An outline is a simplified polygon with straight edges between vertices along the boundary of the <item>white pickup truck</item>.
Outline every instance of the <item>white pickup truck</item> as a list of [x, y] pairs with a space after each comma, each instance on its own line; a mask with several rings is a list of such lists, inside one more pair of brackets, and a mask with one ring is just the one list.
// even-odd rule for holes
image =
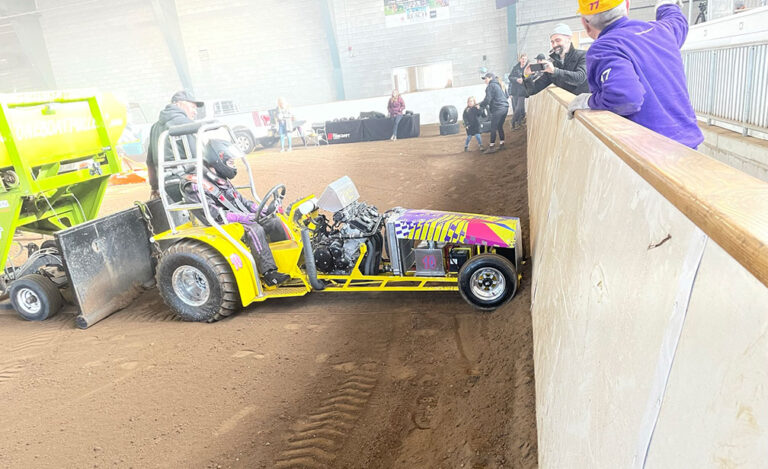
[[233, 131], [237, 139], [237, 144], [244, 153], [251, 153], [259, 143], [264, 148], [272, 147], [279, 139], [276, 129], [268, 111], [240, 111], [236, 103], [230, 100], [205, 100], [203, 111], [198, 113], [197, 119], [215, 119], [228, 125]]

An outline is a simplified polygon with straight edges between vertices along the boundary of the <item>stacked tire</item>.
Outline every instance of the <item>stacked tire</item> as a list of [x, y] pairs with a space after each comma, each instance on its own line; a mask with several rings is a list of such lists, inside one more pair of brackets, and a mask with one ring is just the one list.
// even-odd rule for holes
[[450, 105], [442, 107], [439, 114], [440, 128], [440, 135], [450, 135], [459, 133], [458, 112], [457, 107]]

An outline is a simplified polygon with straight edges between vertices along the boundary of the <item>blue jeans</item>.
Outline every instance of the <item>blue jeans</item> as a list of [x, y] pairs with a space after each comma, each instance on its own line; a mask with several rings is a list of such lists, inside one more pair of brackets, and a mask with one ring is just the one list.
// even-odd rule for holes
[[289, 149], [292, 149], [292, 134], [289, 132], [287, 132], [287, 127], [285, 123], [280, 123], [278, 131], [279, 131], [281, 146], [282, 149], [285, 149], [285, 141], [287, 137]]
[[394, 124], [392, 136], [396, 137], [397, 136], [397, 132], [398, 126], [403, 116], [401, 115], [398, 115], [394, 116]]
[[467, 137], [465, 143], [465, 148], [468, 147], [471, 141], [472, 137], [473, 137], [477, 140], [478, 144], [478, 145], [482, 147], [482, 143], [481, 134], [477, 133], [479, 134], [471, 135], [467, 135]]

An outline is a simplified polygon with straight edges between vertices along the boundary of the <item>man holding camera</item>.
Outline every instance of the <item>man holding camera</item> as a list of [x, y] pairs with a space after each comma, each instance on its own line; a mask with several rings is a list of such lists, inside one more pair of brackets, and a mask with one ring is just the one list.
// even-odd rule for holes
[[554, 29], [550, 37], [550, 41], [552, 48], [550, 52], [550, 60], [539, 64], [532, 64], [527, 67], [524, 75], [528, 76], [535, 72], [540, 71], [544, 73], [535, 79], [529, 78], [523, 82], [529, 95], [534, 95], [553, 83], [557, 86], [575, 94], [587, 93], [589, 89], [587, 79], [586, 52], [575, 48], [572, 43], [573, 34], [569, 26], [560, 22]]
[[595, 40], [587, 53], [588, 79], [592, 93], [579, 94], [569, 106], [569, 117], [573, 117], [575, 111], [587, 109], [609, 110], [696, 150], [704, 139], [691, 104], [686, 84], [686, 78], [680, 49], [685, 41], [688, 31], [688, 22], [681, 10], [681, 0], [656, 0], [656, 22], [645, 22], [628, 19], [629, 0], [579, 0], [579, 12], [588, 35]]

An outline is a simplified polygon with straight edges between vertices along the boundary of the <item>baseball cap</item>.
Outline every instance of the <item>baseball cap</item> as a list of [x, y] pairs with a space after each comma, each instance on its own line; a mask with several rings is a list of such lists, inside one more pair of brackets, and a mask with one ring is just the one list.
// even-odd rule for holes
[[488, 78], [494, 78], [494, 74], [490, 72], [487, 72], [486, 74], [482, 76], [483, 79]]
[[535, 60], [545, 60], [548, 58], [542, 53], [541, 53], [536, 56]]
[[574, 35], [573, 34], [571, 28], [567, 25], [563, 23], [558, 23], [555, 27], [552, 32], [551, 31], [550, 37], [556, 35], [561, 35], [570, 37]]
[[205, 104], [201, 101], [196, 100], [192, 94], [185, 90], [176, 92], [171, 99], [171, 103], [175, 103], [181, 101], [185, 101], [190, 102], [194, 104], [199, 108]]
[[624, 0], [578, 0], [579, 5], [578, 14], [586, 16], [597, 14], [619, 6]]

